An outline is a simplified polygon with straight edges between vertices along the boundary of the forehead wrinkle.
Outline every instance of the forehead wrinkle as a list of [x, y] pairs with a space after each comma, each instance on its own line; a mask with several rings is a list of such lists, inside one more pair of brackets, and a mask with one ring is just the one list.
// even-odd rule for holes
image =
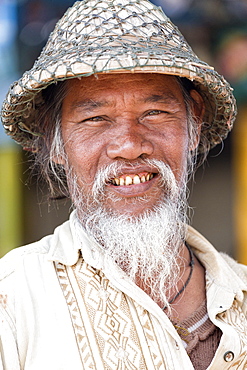
[[[105, 107], [110, 107], [115, 105], [113, 101], [109, 100], [103, 98], [99, 100], [83, 98], [80, 100], [74, 100], [70, 105], [69, 110], [72, 111], [79, 109], [85, 111], [92, 111], [98, 108]], [[164, 92], [156, 94], [151, 94], [142, 98], [140, 96], [139, 101], [145, 103], [153, 103], [176, 104], [181, 104], [181, 103], [177, 97], [171, 92]], [[134, 95], [133, 98], [135, 98], [135, 93], [135, 92], [131, 93]]]
[[[91, 110], [91, 109], [103, 107], [107, 106], [111, 106], [114, 104], [113, 103], [104, 99], [104, 100], [97, 101], [92, 99], [86, 99], [82, 100], [76, 101], [71, 104], [71, 109], [83, 108], [86, 110]], [[173, 103], [178, 103], [180, 104], [179, 100], [176, 98], [174, 94], [170, 93], [165, 93], [163, 94], [153, 94], [149, 96], [142, 99], [144, 103], [154, 102]]]

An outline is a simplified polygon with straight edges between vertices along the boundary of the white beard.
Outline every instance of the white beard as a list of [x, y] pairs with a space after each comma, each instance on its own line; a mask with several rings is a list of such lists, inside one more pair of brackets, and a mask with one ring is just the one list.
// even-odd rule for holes
[[[179, 186], [170, 168], [162, 162], [154, 160], [144, 161], [157, 168], [162, 177], [162, 183], [159, 185], [164, 187], [164, 196], [155, 207], [136, 217], [107, 210], [104, 206], [104, 188], [107, 181], [111, 178], [115, 177], [120, 165], [110, 166], [99, 173], [93, 187], [91, 196], [82, 194], [83, 190], [78, 187], [75, 175], [68, 175], [68, 183], [72, 199], [79, 219], [83, 227], [90, 236], [99, 243], [106, 252], [127, 274], [132, 280], [138, 283], [141, 287], [145, 287], [146, 292], [157, 302], [161, 302], [165, 306], [169, 306], [168, 292], [176, 287], [179, 273], [179, 252], [185, 236], [186, 206], [186, 185]], [[134, 201], [145, 201], [145, 198], [138, 199]]]

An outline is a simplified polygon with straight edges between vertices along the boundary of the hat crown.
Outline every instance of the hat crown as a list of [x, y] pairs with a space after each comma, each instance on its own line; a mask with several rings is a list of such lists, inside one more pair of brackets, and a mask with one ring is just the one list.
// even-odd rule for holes
[[[120, 5], [119, 0], [104, 1], [100, 0], [78, 1], [69, 9], [57, 24], [35, 66], [39, 66], [40, 59], [43, 63], [44, 54], [48, 55], [52, 52], [52, 56], [51, 63], [57, 63], [56, 52], [64, 62], [78, 57], [81, 60], [92, 55], [96, 58], [106, 59], [104, 55], [107, 54], [118, 59], [120, 56], [133, 55], [135, 59], [138, 54], [146, 54], [146, 56], [152, 58], [152, 54], [159, 55], [163, 58], [164, 53], [177, 56], [186, 54], [190, 54], [190, 58], [196, 61], [200, 61], [177, 28], [162, 11], [162, 10], [146, 0], [138, 1], [130, 1], [124, 0]], [[93, 67], [93, 72], [97, 72], [98, 68]], [[46, 65], [50, 61], [46, 58]]]

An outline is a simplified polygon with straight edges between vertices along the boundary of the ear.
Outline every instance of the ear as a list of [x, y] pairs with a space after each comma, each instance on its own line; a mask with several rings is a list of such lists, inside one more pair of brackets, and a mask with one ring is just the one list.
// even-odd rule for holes
[[51, 150], [51, 146], [50, 142], [48, 145], [48, 140], [46, 140], [47, 152], [51, 151], [50, 156], [51, 154], [51, 159], [54, 164], [63, 165], [65, 165], [65, 161], [66, 162], [63, 154], [56, 154], [57, 150], [55, 152], [54, 148], [52, 149]]
[[205, 105], [202, 97], [196, 90], [192, 89], [190, 92], [190, 95], [192, 99], [191, 107], [193, 118], [195, 119], [196, 127], [196, 134], [197, 132], [196, 139], [190, 149], [192, 151], [196, 149], [198, 145], [200, 140], [201, 128], [205, 111]]
[[64, 165], [65, 163], [65, 161], [63, 157], [61, 156], [53, 156], [52, 160], [55, 164]]
[[[61, 165], [65, 165], [66, 161], [64, 157], [64, 147], [60, 155], [59, 151], [57, 155], [57, 150], [54, 150], [54, 146], [52, 149], [52, 139], [48, 138], [50, 137], [45, 137], [44, 140], [45, 140], [45, 144], [47, 149], [47, 152], [51, 154], [50, 155], [51, 161], [55, 164]], [[63, 145], [59, 140], [58, 146]], [[60, 138], [59, 139], [60, 141]]]

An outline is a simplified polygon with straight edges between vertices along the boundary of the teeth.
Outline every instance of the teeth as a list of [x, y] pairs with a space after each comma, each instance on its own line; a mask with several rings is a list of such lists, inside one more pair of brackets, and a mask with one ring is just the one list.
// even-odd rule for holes
[[131, 185], [132, 183], [132, 178], [130, 176], [126, 176], [125, 183], [127, 185]]
[[140, 177], [137, 175], [135, 175], [133, 180], [133, 184], [138, 184], [142, 181], [140, 181]]
[[128, 186], [133, 184], [137, 184], [144, 183], [147, 181], [151, 180], [154, 176], [154, 174], [150, 173], [149, 174], [140, 176], [138, 175], [134, 175], [136, 176], [132, 177], [128, 175], [124, 178], [124, 177], [115, 178], [112, 180], [112, 184], [118, 186]]

